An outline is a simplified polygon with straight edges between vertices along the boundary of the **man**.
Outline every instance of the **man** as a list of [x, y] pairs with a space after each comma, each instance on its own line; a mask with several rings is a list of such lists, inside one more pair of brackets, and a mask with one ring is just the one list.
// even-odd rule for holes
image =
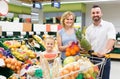
[[[99, 57], [103, 57], [113, 49], [113, 46], [115, 42], [116, 36], [116, 32], [113, 24], [109, 22], [105, 21], [102, 19], [102, 14], [103, 16], [101, 9], [98, 5], [94, 5], [91, 10], [91, 17], [93, 21], [93, 22], [86, 30], [86, 39], [88, 40], [92, 47], [92, 50], [97, 53], [96, 56]], [[110, 58], [108, 58], [104, 67], [102, 75], [102, 79], [109, 79], [110, 75], [110, 63], [111, 65], [110, 60]]]

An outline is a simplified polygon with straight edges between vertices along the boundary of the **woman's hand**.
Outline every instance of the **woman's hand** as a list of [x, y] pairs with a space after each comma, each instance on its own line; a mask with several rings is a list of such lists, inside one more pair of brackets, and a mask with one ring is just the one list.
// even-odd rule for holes
[[71, 46], [73, 41], [69, 41], [68, 46], [69, 48]]

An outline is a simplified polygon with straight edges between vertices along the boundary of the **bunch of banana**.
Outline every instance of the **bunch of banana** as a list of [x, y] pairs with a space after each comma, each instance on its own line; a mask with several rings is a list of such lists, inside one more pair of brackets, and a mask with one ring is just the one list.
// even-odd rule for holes
[[37, 35], [33, 35], [33, 39], [40, 45], [40, 51], [45, 51], [44, 43], [42, 39]]
[[33, 35], [33, 38], [40, 43], [43, 44], [43, 40], [39, 37], [41, 36], [35, 35]]

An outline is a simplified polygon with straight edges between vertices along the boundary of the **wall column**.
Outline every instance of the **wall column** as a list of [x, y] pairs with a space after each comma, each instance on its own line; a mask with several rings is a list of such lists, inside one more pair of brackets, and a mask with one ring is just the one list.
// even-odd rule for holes
[[40, 23], [38, 24], [43, 24], [44, 16], [43, 10], [41, 8], [38, 13], [39, 13], [39, 17], [38, 15], [39, 19], [38, 17], [39, 21], [38, 22]]

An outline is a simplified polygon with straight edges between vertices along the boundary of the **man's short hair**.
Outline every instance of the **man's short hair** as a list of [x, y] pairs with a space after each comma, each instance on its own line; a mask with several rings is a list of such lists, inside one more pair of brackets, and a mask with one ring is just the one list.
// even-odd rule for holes
[[92, 9], [93, 8], [98, 8], [96, 7], [100, 8], [100, 6], [98, 5], [93, 5]]

